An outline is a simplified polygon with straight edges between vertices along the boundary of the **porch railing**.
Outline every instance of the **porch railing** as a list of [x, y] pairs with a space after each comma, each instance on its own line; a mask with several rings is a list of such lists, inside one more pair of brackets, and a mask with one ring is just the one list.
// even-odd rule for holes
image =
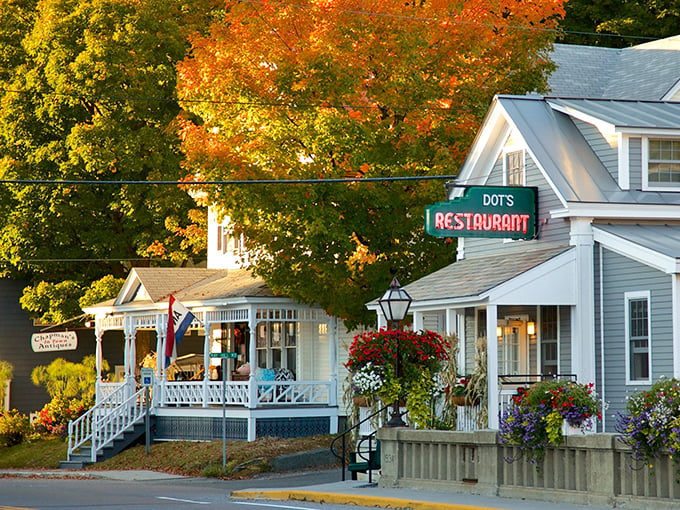
[[258, 382], [258, 403], [269, 405], [288, 405], [292, 404], [303, 405], [330, 405], [331, 383], [326, 381], [276, 381], [268, 382]]
[[[163, 387], [161, 406], [188, 406], [221, 405], [223, 401], [223, 393], [226, 405], [238, 405], [249, 406], [249, 383], [245, 381], [230, 381], [223, 384], [221, 381], [211, 381], [207, 383], [203, 381], [166, 381]], [[256, 405], [330, 405], [331, 383], [326, 381], [258, 381], [257, 386], [257, 398]]]
[[143, 396], [145, 389], [143, 388], [129, 397], [125, 398], [127, 388], [123, 385], [103, 399], [84, 414], [75, 420], [69, 422], [68, 431], [68, 457], [70, 461], [75, 451], [89, 445], [90, 449], [91, 461], [95, 463], [99, 453], [132, 426], [144, 420], [146, 410]]

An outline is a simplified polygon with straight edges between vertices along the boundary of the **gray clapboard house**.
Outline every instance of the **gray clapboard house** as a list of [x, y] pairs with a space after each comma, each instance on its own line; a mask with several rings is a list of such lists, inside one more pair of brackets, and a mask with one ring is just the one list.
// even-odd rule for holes
[[[559, 67], [550, 80], [553, 95], [496, 96], [454, 185], [447, 189], [447, 200], [460, 204], [469, 186], [485, 186], [497, 195], [511, 195], [513, 187], [530, 187], [536, 190], [536, 231], [529, 239], [487, 236], [482, 222], [477, 232], [449, 230], [451, 237], [458, 237], [458, 262], [404, 286], [414, 300], [411, 306], [415, 329], [427, 328], [458, 335], [462, 343], [461, 365], [470, 372], [479, 338], [486, 343], [488, 356], [489, 426], [497, 429], [499, 416], [519, 384], [561, 374], [594, 385], [608, 408], [598, 429], [612, 431], [615, 425], [614, 414], [624, 409], [626, 396], [643, 389], [662, 377], [680, 377], [680, 103], [677, 94], [680, 83], [680, 38], [676, 37], [622, 50], [556, 45], [553, 56]], [[482, 219], [495, 210], [491, 207], [473, 211]], [[375, 301], [368, 305], [379, 312]], [[488, 230], [496, 228], [489, 219]]]

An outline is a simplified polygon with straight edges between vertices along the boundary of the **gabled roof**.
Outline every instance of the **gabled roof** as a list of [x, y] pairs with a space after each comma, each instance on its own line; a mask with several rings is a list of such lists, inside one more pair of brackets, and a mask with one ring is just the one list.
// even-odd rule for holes
[[550, 94], [570, 97], [649, 100], [653, 101], [665, 99], [678, 83], [680, 79], [680, 35], [627, 48], [617, 49], [588, 46], [555, 44], [551, 56], [557, 67], [549, 78]]
[[669, 129], [680, 130], [680, 102], [600, 99], [575, 99], [553, 98], [548, 97], [548, 101], [552, 106], [567, 112], [571, 112], [575, 115], [580, 113], [611, 125], [616, 130], [636, 130]]
[[666, 224], [661, 225], [657, 224], [604, 224], [598, 223], [593, 225], [595, 240], [610, 250], [616, 251], [642, 263], [656, 268], [669, 274], [680, 272], [680, 231], [677, 224], [672, 225]]
[[[166, 302], [171, 294], [183, 301], [224, 299], [240, 297], [270, 297], [274, 296], [273, 292], [268, 288], [262, 279], [253, 277], [252, 273], [244, 269], [167, 268], [133, 268], [130, 272], [122, 289], [113, 304], [117, 306], [129, 303], [140, 304], [144, 303], [151, 304]], [[109, 302], [98, 305], [103, 306]]]
[[[500, 151], [501, 146], [491, 133], [502, 133], [498, 123], [515, 128], [518, 136], [522, 138], [531, 156], [566, 208], [568, 203], [666, 205], [680, 205], [680, 193], [631, 190], [622, 190], [614, 178], [605, 167], [574, 122], [575, 118], [611, 125], [611, 130], [652, 130], [657, 134], [665, 130], [676, 135], [680, 133], [680, 103], [674, 102], [611, 100], [591, 100], [528, 96], [497, 96], [474, 144], [487, 143], [496, 151]], [[460, 173], [458, 184], [483, 182], [498, 154], [493, 154], [493, 159], [489, 158], [488, 150], [483, 146], [473, 148]], [[479, 154], [487, 159], [474, 158]]]
[[484, 293], [569, 250], [569, 246], [554, 247], [522, 251], [521, 253], [515, 251], [460, 260], [405, 286], [405, 288], [414, 301], [453, 300], [464, 298], [478, 298]]

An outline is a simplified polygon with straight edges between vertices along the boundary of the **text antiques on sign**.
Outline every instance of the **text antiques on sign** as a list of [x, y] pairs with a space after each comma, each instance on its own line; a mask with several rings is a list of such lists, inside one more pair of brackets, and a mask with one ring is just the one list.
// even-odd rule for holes
[[441, 202], [425, 207], [425, 229], [427, 234], [439, 237], [488, 237], [512, 239], [531, 239], [535, 237], [537, 226], [537, 187], [470, 186], [465, 189], [464, 195], [445, 202]]
[[32, 335], [31, 339], [32, 351], [37, 352], [58, 351], [73, 350], [77, 349], [77, 335], [75, 331], [65, 331], [59, 332], [36, 333]]

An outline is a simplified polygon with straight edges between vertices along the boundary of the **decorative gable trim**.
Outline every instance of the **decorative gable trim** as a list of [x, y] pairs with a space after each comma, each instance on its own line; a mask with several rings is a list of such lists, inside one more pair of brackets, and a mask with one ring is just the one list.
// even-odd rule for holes
[[132, 268], [121, 290], [115, 300], [114, 306], [118, 306], [132, 301], [141, 286], [141, 282], [134, 268]]
[[680, 100], [680, 80], [678, 80], [668, 91], [662, 98], [662, 100], [667, 101], [676, 101]]

